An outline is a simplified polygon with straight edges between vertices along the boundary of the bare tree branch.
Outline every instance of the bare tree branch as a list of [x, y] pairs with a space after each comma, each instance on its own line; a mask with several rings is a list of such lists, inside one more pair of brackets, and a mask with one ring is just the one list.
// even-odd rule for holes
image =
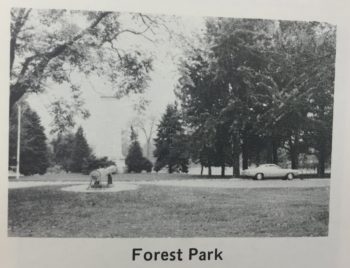
[[[17, 40], [18, 36], [22, 29], [28, 19], [31, 9], [25, 10], [27, 9], [20, 9], [14, 23], [13, 27], [11, 27], [11, 31], [10, 50], [10, 74], [12, 71], [13, 65], [15, 58], [15, 52], [17, 44]], [[11, 12], [11, 15], [15, 17], [14, 12]]]
[[[73, 44], [78, 40], [95, 28], [100, 23], [102, 19], [109, 15], [112, 12], [103, 12], [86, 28], [78, 34], [71, 39], [62, 44], [57, 46], [52, 50], [45, 53], [40, 54], [41, 60], [33, 67], [33, 71], [30, 78], [32, 80], [37, 80], [35, 85], [39, 86], [45, 69], [51, 60], [56, 57], [60, 55]], [[11, 85], [10, 108], [22, 97], [26, 90], [26, 72], [30, 64], [34, 58], [39, 57], [39, 55], [34, 55], [25, 59], [21, 72], [21, 74], [18, 78], [17, 82], [13, 85]], [[26, 14], [29, 15], [28, 11]]]

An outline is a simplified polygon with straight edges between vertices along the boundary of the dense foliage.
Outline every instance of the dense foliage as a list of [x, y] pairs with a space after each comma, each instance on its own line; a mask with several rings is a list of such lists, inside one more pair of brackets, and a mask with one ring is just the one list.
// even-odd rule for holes
[[125, 163], [127, 167], [127, 172], [130, 173], [134, 172], [135, 173], [139, 173], [143, 171], [150, 172], [152, 171], [153, 165], [148, 159], [143, 156], [142, 149], [138, 140], [137, 139], [137, 135], [133, 127], [131, 127], [131, 136], [130, 138], [131, 142], [126, 159], [125, 158]]
[[92, 170], [100, 168], [107, 167], [111, 165], [115, 165], [115, 163], [106, 157], [99, 158], [95, 156], [86, 139], [82, 127], [79, 127], [75, 134], [71, 133], [61, 134], [63, 133], [58, 134], [57, 138], [53, 139], [51, 143], [52, 147], [52, 164], [60, 167], [67, 172], [74, 172], [86, 174], [89, 174]]
[[247, 169], [250, 163], [270, 162], [279, 163], [279, 155], [287, 154], [292, 168], [298, 168], [300, 153], [317, 155], [319, 175], [324, 175], [326, 161], [330, 159], [331, 144], [334, 78], [335, 48], [335, 27], [325, 23], [258, 20], [222, 18], [207, 19], [207, 30], [201, 47], [188, 51], [188, 57], [182, 63], [180, 68], [181, 76], [176, 93], [181, 102], [185, 123], [190, 128], [192, 160], [208, 167], [221, 165], [224, 176], [225, 166], [233, 166], [234, 175], [239, 175], [240, 168]]
[[188, 172], [189, 156], [187, 137], [183, 128], [182, 123], [181, 117], [176, 105], [168, 105], [165, 112], [162, 117], [157, 130], [157, 136], [154, 141], [155, 141], [155, 147], [154, 156], [156, 157], [155, 170], [158, 171], [165, 167], [167, 167], [169, 173], [176, 172]]
[[[49, 159], [48, 148], [46, 143], [47, 139], [40, 119], [36, 112], [32, 110], [27, 104], [22, 106], [20, 145], [20, 173], [24, 175], [44, 174], [49, 166]], [[17, 113], [13, 112], [14, 116], [11, 118], [9, 136], [9, 166], [16, 166], [17, 160], [17, 136], [18, 132], [17, 117]]]
[[73, 148], [75, 137], [76, 136], [72, 133], [69, 133], [65, 134], [60, 134], [56, 137], [58, 138], [53, 139], [51, 143], [52, 147], [52, 151], [53, 159], [54, 164], [60, 166], [63, 170], [67, 172], [71, 171], [72, 161], [72, 160], [71, 156], [73, 152]]
[[[169, 172], [188, 172], [189, 159], [207, 168], [210, 176], [212, 167], [221, 167], [221, 174], [225, 176], [225, 167], [232, 167], [234, 176], [239, 176], [242, 169], [247, 169], [249, 165], [267, 162], [298, 168], [300, 164], [312, 166], [317, 165], [319, 175], [323, 176], [330, 163], [332, 132], [336, 31], [335, 27], [327, 23], [223, 18], [207, 18], [204, 35], [188, 47], [179, 67], [180, 77], [175, 92], [180, 105], [169, 105], [158, 125], [154, 154], [156, 172], [166, 167]], [[87, 172], [93, 168], [110, 164], [108, 158], [96, 158], [85, 139], [82, 127], [75, 135], [69, 132], [75, 127], [75, 116], [79, 115], [85, 118], [90, 114], [84, 107], [80, 87], [71, 79], [74, 75], [98, 77], [104, 76], [114, 90], [114, 97], [119, 98], [130, 93], [143, 93], [148, 84], [152, 67], [152, 59], [137, 48], [121, 49], [121, 36], [125, 34], [137, 35], [149, 39], [148, 33], [156, 34], [153, 30], [159, 26], [159, 17], [142, 14], [125, 13], [128, 23], [124, 24], [119, 12], [107, 12], [52, 10], [37, 10], [14, 8], [11, 12], [10, 65], [10, 165], [15, 161], [15, 138], [16, 125], [15, 104], [28, 94], [44, 92], [50, 83], [71, 85], [72, 97], [55, 99], [50, 107], [53, 120], [51, 132], [57, 135], [52, 144], [52, 163], [60, 166], [68, 172]], [[146, 137], [145, 158], [136, 134], [133, 129], [130, 147], [125, 146], [126, 162], [129, 172], [151, 171], [153, 163], [149, 162], [155, 119], [140, 118], [132, 123]], [[50, 160], [45, 160], [45, 137], [38, 116], [27, 107], [27, 117], [24, 121], [24, 159], [31, 161], [39, 157], [38, 167], [34, 172], [42, 173]], [[38, 145], [37, 156], [28, 149]]]
[[72, 172], [82, 172], [83, 168], [84, 162], [87, 162], [92, 152], [90, 148], [84, 135], [83, 128], [79, 127], [75, 135], [72, 151], [71, 158], [71, 168], [70, 168]]

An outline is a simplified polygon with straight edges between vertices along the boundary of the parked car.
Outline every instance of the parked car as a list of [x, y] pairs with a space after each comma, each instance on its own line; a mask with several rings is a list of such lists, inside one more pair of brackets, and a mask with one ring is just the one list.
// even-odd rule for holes
[[265, 178], [284, 178], [290, 180], [291, 180], [300, 175], [300, 171], [299, 171], [295, 169], [286, 169], [282, 168], [275, 164], [263, 164], [255, 168], [250, 168], [242, 171], [242, 176], [249, 177], [259, 180], [263, 180]]

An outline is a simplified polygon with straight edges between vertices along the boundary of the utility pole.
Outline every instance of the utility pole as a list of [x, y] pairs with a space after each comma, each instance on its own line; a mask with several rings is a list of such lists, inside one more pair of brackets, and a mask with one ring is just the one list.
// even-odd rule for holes
[[17, 156], [16, 163], [17, 161], [16, 170], [16, 179], [19, 179], [20, 175], [20, 149], [21, 131], [21, 105], [22, 104], [18, 103], [18, 122], [17, 139]]

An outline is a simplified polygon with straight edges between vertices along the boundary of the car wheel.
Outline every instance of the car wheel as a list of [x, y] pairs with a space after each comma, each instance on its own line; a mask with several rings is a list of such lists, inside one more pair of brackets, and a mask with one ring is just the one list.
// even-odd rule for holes
[[289, 180], [293, 180], [294, 178], [294, 174], [292, 173], [288, 173], [286, 176], [287, 179]]
[[263, 173], [259, 173], [255, 175], [255, 179], [258, 180], [263, 180], [264, 178], [264, 177]]

